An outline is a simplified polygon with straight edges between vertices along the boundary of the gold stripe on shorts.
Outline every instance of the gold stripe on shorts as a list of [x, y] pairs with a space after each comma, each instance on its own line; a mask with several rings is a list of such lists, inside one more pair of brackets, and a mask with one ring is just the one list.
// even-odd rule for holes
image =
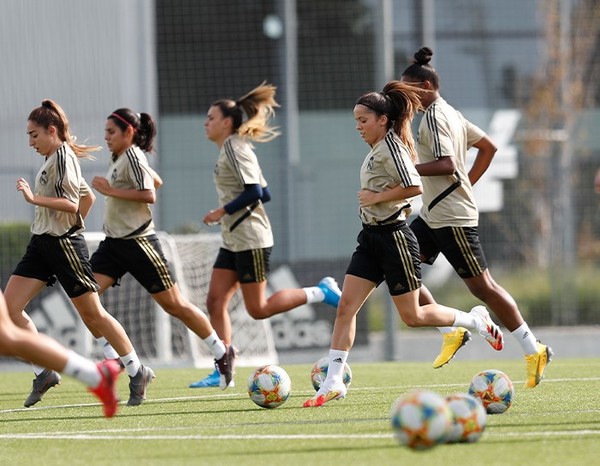
[[394, 231], [393, 235], [405, 273], [407, 281], [407, 284], [411, 290], [419, 289], [419, 284], [416, 278], [416, 273], [412, 256], [411, 256], [409, 247], [404, 234], [402, 231]]
[[80, 259], [70, 239], [66, 237], [64, 238], [59, 238], [59, 244], [71, 268], [76, 276], [84, 285], [89, 291], [97, 291], [99, 286], [86, 274]]
[[477, 259], [469, 246], [468, 240], [463, 229], [459, 227], [452, 227], [452, 231], [456, 242], [460, 249], [463, 257], [470, 271], [472, 276], [478, 276], [483, 272]]
[[171, 288], [174, 284], [166, 264], [158, 253], [146, 237], [139, 237], [134, 239], [146, 255], [153, 265], [161, 280], [165, 289]]
[[261, 282], [266, 280], [266, 276], [264, 256], [264, 252], [261, 248], [252, 250], [253, 261], [253, 265], [256, 282]]

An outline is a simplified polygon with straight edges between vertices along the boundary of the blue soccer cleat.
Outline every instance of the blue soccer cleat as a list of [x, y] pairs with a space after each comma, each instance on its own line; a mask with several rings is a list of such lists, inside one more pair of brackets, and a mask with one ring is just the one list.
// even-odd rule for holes
[[216, 387], [220, 387], [220, 374], [216, 368], [215, 370], [204, 378], [196, 382], [190, 384], [188, 388], [197, 388]]
[[341, 295], [341, 291], [337, 283], [334, 278], [330, 277], [325, 277], [319, 282], [317, 286], [324, 292], [325, 298], [323, 302], [337, 309], [340, 299]]

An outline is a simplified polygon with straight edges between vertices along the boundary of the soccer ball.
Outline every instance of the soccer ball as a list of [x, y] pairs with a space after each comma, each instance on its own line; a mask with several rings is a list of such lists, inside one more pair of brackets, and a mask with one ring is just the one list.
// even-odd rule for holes
[[[311, 370], [311, 381], [315, 391], [319, 390], [321, 385], [326, 378], [328, 369], [328, 357], [323, 357], [315, 362]], [[343, 374], [343, 382], [347, 389], [349, 387], [352, 379], [352, 373], [349, 365], [345, 363]]]
[[248, 393], [252, 401], [259, 406], [265, 408], [276, 408], [285, 402], [288, 398], [291, 392], [291, 381], [289, 376], [285, 370], [279, 366], [275, 365], [267, 365], [258, 368], [249, 376], [247, 385], [248, 389]]
[[475, 375], [470, 384], [468, 392], [481, 400], [488, 414], [499, 414], [505, 412], [510, 406], [514, 397], [514, 388], [511, 380], [506, 374], [498, 370], [485, 370]]
[[480, 399], [466, 393], [457, 393], [445, 397], [453, 416], [453, 422], [446, 441], [447, 443], [470, 442], [468, 443], [476, 442], [481, 436], [485, 428], [487, 419], [487, 413]]
[[416, 450], [423, 450], [431, 448], [445, 441], [452, 426], [452, 414], [444, 397], [436, 393], [428, 391], [414, 391], [396, 400], [392, 406], [391, 413], [391, 423], [398, 441], [403, 445]]

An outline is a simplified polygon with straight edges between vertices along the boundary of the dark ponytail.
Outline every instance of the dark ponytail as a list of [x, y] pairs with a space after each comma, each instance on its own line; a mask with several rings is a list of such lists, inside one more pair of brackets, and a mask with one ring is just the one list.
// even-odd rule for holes
[[134, 133], [133, 142], [145, 152], [154, 152], [154, 142], [157, 132], [156, 124], [150, 115], [146, 113], [137, 114], [127, 108], [119, 108], [112, 113], [107, 118], [112, 120], [122, 131], [126, 131], [129, 125], [133, 129]]

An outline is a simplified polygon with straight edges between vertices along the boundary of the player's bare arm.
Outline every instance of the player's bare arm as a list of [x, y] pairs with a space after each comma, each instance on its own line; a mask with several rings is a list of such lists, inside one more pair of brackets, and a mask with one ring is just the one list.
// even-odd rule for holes
[[136, 202], [152, 204], [155, 203], [156, 199], [155, 191], [152, 189], [139, 190], [135, 189], [126, 189], [111, 187], [106, 177], [95, 176], [92, 181], [92, 187], [103, 195]]
[[481, 177], [489, 167], [496, 152], [497, 148], [490, 138], [485, 136], [472, 146], [478, 149], [478, 151], [475, 160], [468, 174], [471, 184], [474, 185]]
[[404, 187], [398, 184], [381, 192], [375, 192], [368, 190], [361, 190], [357, 193], [360, 207], [366, 207], [383, 202], [396, 201], [414, 197], [422, 194], [422, 186], [414, 186]]
[[83, 219], [86, 218], [94, 203], [97, 197], [90, 191], [89, 193], [80, 197], [79, 204], [79, 212]]
[[435, 160], [428, 162], [417, 164], [416, 165], [417, 170], [420, 176], [445, 176], [454, 174], [456, 170], [456, 162], [454, 156], [444, 156]]
[[76, 213], [78, 210], [78, 205], [67, 199], [62, 197], [58, 198], [54, 197], [36, 196], [32, 192], [28, 182], [25, 179], [21, 178], [16, 182], [16, 189], [22, 193], [24, 198], [28, 203], [39, 206], [53, 209], [70, 213]]

